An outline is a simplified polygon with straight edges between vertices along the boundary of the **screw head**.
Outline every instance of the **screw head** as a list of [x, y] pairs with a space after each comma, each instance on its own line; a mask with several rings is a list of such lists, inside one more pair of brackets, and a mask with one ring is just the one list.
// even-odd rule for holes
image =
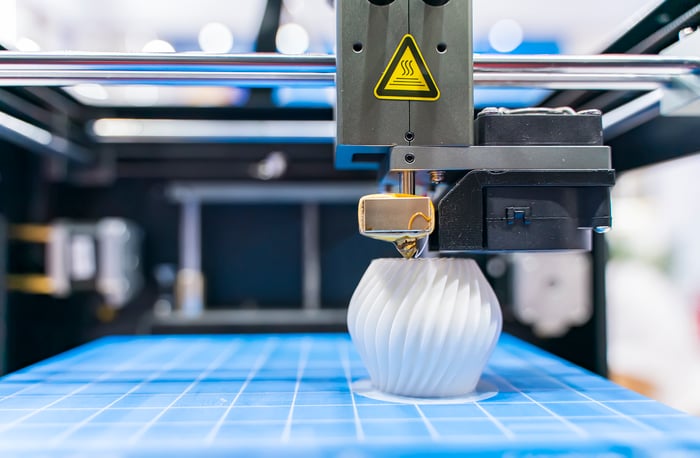
[[692, 27], [685, 27], [678, 32], [678, 39], [680, 40], [690, 36], [691, 35], [697, 30]]
[[411, 153], [407, 153], [406, 155], [405, 153], [404, 159], [406, 163], [411, 164], [415, 162], [415, 156]]
[[415, 138], [415, 133], [411, 131], [407, 131], [405, 134], [405, 140], [408, 142], [412, 142]]

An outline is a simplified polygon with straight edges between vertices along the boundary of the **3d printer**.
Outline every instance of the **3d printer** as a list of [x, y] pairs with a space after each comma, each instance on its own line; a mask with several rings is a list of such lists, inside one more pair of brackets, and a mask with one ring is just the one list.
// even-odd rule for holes
[[[476, 256], [502, 296], [510, 332], [533, 341], [597, 372], [605, 372], [605, 244], [602, 235], [611, 225], [610, 190], [617, 172], [698, 151], [695, 115], [698, 34], [690, 30], [680, 42], [678, 33], [694, 25], [699, 11], [693, 2], [664, 2], [606, 50], [610, 55], [583, 56], [529, 55], [472, 55], [471, 1], [463, 0], [344, 0], [337, 3], [337, 55], [271, 55], [283, 1], [270, 0], [265, 15], [275, 20], [261, 29], [253, 54], [231, 55], [185, 54], [64, 54], [3, 52], [0, 56], [0, 131], [6, 150], [0, 161], [8, 171], [0, 183], [0, 208], [11, 223], [33, 223], [47, 232], [52, 221], [97, 221], [116, 216], [135, 222], [144, 232], [146, 249], [136, 257], [135, 237], [116, 241], [120, 269], [109, 276], [117, 287], [128, 284], [136, 258], [147, 275], [165, 264], [185, 275], [154, 275], [141, 291], [122, 287], [115, 296], [119, 305], [134, 296], [115, 332], [134, 332], [123, 323], [135, 323], [177, 288], [193, 309], [163, 308], [140, 332], [167, 332], [342, 329], [348, 295], [370, 258], [395, 254], [390, 246], [357, 238], [357, 201], [361, 234], [396, 243], [404, 256], [415, 256], [428, 249], [443, 256]], [[111, 85], [234, 86], [251, 92], [248, 103], [235, 107], [92, 106], [81, 102], [63, 88], [81, 84]], [[517, 310], [526, 295], [542, 301], [547, 284], [557, 282], [562, 261], [574, 269], [579, 286], [560, 310], [573, 310], [572, 301], [586, 302], [572, 329], [555, 338], [536, 337]], [[63, 299], [64, 309], [53, 307], [55, 299], [14, 297], [11, 302], [12, 340], [42, 332], [34, 317], [46, 314], [47, 327], [66, 331], [82, 326], [83, 298]], [[486, 108], [474, 113], [473, 86], [535, 86], [553, 91], [538, 107], [523, 109]], [[272, 103], [269, 88], [304, 86], [332, 91], [335, 82], [338, 96], [335, 115], [330, 108], [282, 108]], [[95, 226], [75, 227], [76, 239], [57, 246], [65, 253], [103, 252]], [[578, 251], [576, 260], [524, 263], [509, 252]], [[283, 157], [287, 168], [282, 175], [258, 173], [270, 159]], [[263, 264], [278, 284], [274, 295], [250, 263]], [[70, 282], [74, 292], [101, 282], [100, 268], [85, 281]], [[209, 295], [233, 310], [216, 310], [204, 301], [204, 271]], [[42, 258], [25, 245], [12, 260]], [[237, 205], [232, 215], [204, 204]], [[272, 311], [255, 302], [254, 293], [265, 294]], [[237, 291], [229, 281], [235, 273], [246, 288]], [[261, 240], [241, 244], [243, 230]], [[24, 289], [27, 279], [13, 277], [14, 289]], [[259, 259], [269, 245], [275, 262]], [[105, 330], [97, 324], [89, 329], [96, 336]], [[19, 227], [8, 228], [13, 238]], [[214, 246], [211, 240], [231, 242]]]
[[[339, 2], [337, 46], [338, 124], [336, 164], [339, 168], [379, 170], [381, 181], [390, 188], [398, 174], [401, 197], [367, 196], [360, 203], [360, 231], [367, 236], [394, 241], [406, 257], [420, 253], [415, 242], [437, 227], [429, 247], [440, 252], [591, 249], [591, 230], [604, 233], [611, 225], [610, 188], [614, 183], [609, 147], [603, 145], [602, 117], [599, 110], [575, 111], [569, 108], [512, 110], [493, 108], [483, 109], [473, 121], [473, 85], [471, 1], [369, 1], [359, 0]], [[433, 222], [429, 197], [416, 197], [416, 182], [436, 201], [437, 213]]]

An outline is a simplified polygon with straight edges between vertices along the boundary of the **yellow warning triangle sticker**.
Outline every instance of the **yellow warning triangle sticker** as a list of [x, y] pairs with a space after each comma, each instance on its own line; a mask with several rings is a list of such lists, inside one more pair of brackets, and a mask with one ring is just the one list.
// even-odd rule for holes
[[379, 99], [399, 100], [434, 101], [439, 99], [440, 92], [415, 40], [412, 35], [406, 34], [400, 42], [374, 90], [375, 97]]

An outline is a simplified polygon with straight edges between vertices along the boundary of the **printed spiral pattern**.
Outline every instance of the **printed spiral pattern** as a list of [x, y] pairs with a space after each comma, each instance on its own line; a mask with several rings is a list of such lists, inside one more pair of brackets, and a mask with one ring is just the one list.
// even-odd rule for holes
[[408, 259], [374, 259], [360, 281], [350, 301], [347, 323], [352, 340], [368, 371], [374, 387], [378, 390], [396, 395], [418, 397], [453, 397], [473, 392], [500, 335], [502, 324], [501, 311], [495, 294], [476, 263], [470, 259], [442, 258]]

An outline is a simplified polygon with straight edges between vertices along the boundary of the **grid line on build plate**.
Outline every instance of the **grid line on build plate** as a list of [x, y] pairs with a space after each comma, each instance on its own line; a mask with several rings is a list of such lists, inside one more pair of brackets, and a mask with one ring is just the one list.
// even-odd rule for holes
[[414, 404], [415, 409], [417, 410], [425, 426], [429, 433], [432, 440], [439, 440], [440, 435], [431, 422], [426, 416], [425, 414], [418, 404]]
[[311, 340], [307, 338], [302, 341], [295, 385], [289, 412], [281, 438], [281, 442], [289, 442], [291, 435], [291, 429], [295, 405], [297, 397], [303, 376], [304, 371], [308, 362], [311, 346]]
[[589, 437], [589, 434], [582, 428], [556, 413], [552, 410], [533, 398], [523, 391], [517, 388], [510, 382], [502, 376], [490, 371], [489, 370], [489, 375], [499, 380], [509, 387], [517, 391], [530, 401], [547, 412], [560, 422], [567, 426], [571, 430], [579, 436], [584, 437]]
[[533, 363], [531, 366], [533, 371], [539, 374], [549, 380], [565, 388], [566, 390], [571, 391], [582, 397], [611, 412], [617, 417], [622, 418], [654, 436], [659, 436], [663, 435], [659, 431], [652, 427], [643, 423], [636, 419], [619, 411], [580, 391], [558, 379], [548, 372]]
[[163, 409], [152, 419], [148, 422], [134, 434], [130, 438], [128, 442], [130, 444], [134, 444], [173, 406], [205, 378], [212, 372], [225, 362], [227, 358], [231, 356], [240, 346], [238, 341], [234, 340], [203, 370], [173, 401]]
[[249, 373], [234, 397], [211, 430], [205, 438], [205, 442], [208, 446], [213, 442], [229, 414], [242, 394], [257, 374], [267, 361], [272, 353], [279, 343], [278, 339], [273, 338], [268, 340], [266, 344], [261, 351], [260, 355], [253, 364]]
[[511, 440], [515, 439], [515, 434], [509, 429], [499, 420], [496, 418], [489, 412], [478, 402], [472, 403], [478, 407], [491, 421], [506, 437], [507, 439]]
[[[38, 386], [46, 383], [46, 379], [42, 379], [31, 384], [23, 388], [12, 393], [6, 395], [0, 396], [0, 401], [5, 401], [5, 400], [14, 398], [14, 397], [34, 388]], [[92, 356], [96, 349], [92, 349], [84, 352], [73, 359], [72, 363], [73, 365], [77, 362], [87, 359]], [[52, 363], [50, 359], [36, 366], [44, 366]], [[27, 369], [32, 370], [33, 366]], [[0, 381], [4, 381], [3, 380], [0, 376]], [[50, 375], [48, 378], [51, 379]]]
[[55, 446], [59, 444], [79, 429], [91, 422], [94, 418], [108, 410], [121, 401], [148, 383], [154, 380], [162, 374], [175, 367], [180, 362], [185, 360], [202, 347], [202, 343], [190, 347], [185, 351], [180, 353], [168, 363], [158, 370], [152, 373], [126, 392], [115, 399], [107, 405], [99, 409], [82, 421], [77, 423], [51, 441], [51, 445]]
[[339, 346], [339, 352], [343, 369], [347, 384], [347, 387], [350, 394], [353, 411], [354, 422], [355, 426], [357, 439], [360, 441], [365, 441], [365, 434], [360, 420], [354, 391], [352, 388], [352, 378], [350, 366], [349, 347], [349, 343]]
[[166, 340], [159, 345], [154, 346], [144, 353], [137, 354], [132, 358], [125, 361], [111, 370], [104, 373], [95, 379], [62, 396], [58, 397], [51, 402], [15, 420], [0, 426], [0, 432], [4, 432], [13, 427], [61, 402], [108, 378], [112, 375], [121, 372], [124, 368], [128, 367], [137, 361], [146, 357], [160, 349], [166, 342]]
[[44, 383], [43, 381], [39, 381], [34, 383], [33, 383], [25, 387], [7, 395], [1, 396], [0, 397], [0, 401], [4, 401], [8, 399], [11, 399], [18, 395], [20, 395], [23, 393]]
[[[623, 418], [629, 422], [639, 427], [647, 432], [657, 436], [663, 435], [657, 430], [650, 426], [643, 423], [638, 420], [615, 409], [606, 404], [599, 401], [581, 392], [574, 390], [578, 394], [591, 401], [603, 408], [613, 413], [615, 416]], [[573, 389], [570, 386], [569, 389]], [[562, 385], [566, 385], [562, 383]]]

